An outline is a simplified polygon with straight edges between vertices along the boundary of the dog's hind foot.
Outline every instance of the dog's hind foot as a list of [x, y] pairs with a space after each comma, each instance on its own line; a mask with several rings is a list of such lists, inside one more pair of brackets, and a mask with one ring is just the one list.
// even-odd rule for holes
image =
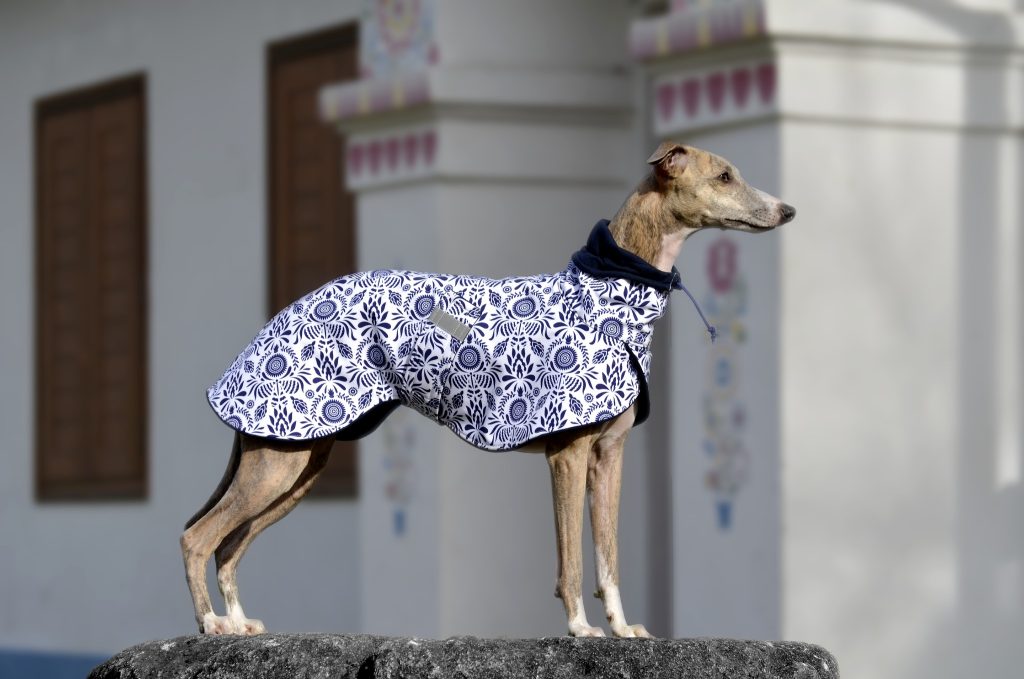
[[266, 633], [266, 629], [262, 621], [255, 619], [242, 618], [235, 621], [236, 628], [239, 634], [250, 636]]
[[267, 632], [261, 620], [250, 619], [240, 616], [218, 616], [210, 612], [203, 617], [203, 634], [221, 635], [228, 634], [251, 636]]
[[578, 624], [570, 624], [569, 631], [570, 636], [577, 637], [604, 637], [605, 635], [604, 631], [599, 627], [594, 627], [584, 623]]
[[612, 632], [615, 637], [624, 638], [655, 638], [646, 629], [643, 624], [624, 625], [618, 626], [612, 625]]
[[202, 626], [202, 634], [213, 635], [238, 634], [235, 630], [234, 622], [229, 616], [216, 616], [213, 612], [209, 612], [203, 617]]

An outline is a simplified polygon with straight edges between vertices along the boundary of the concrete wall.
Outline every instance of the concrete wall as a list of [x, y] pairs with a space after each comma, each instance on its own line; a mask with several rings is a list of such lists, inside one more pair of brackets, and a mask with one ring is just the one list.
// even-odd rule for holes
[[[0, 271], [0, 347], [3, 381], [0, 460], [0, 647], [108, 652], [145, 638], [172, 636], [195, 631], [176, 540], [183, 524], [215, 487], [228, 457], [231, 434], [209, 411], [203, 392], [265, 320], [266, 238], [265, 64], [267, 43], [357, 18], [362, 3], [353, 1], [174, 3], [66, 3], [23, 1], [0, 5]], [[148, 97], [150, 292], [150, 496], [139, 503], [37, 504], [33, 498], [33, 102], [40, 97], [141, 70], [146, 74]], [[352, 502], [308, 502], [256, 543], [239, 573], [246, 609], [276, 630], [359, 631], [358, 506]]]

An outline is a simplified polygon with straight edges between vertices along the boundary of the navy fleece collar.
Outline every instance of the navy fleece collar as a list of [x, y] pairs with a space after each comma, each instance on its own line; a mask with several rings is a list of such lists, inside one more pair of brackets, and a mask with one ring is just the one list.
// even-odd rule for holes
[[710, 334], [712, 342], [717, 338], [717, 330], [707, 320], [694, 297], [683, 285], [678, 271], [674, 265], [669, 273], [658, 269], [635, 254], [619, 247], [609, 230], [609, 220], [601, 219], [593, 228], [585, 246], [572, 255], [571, 259], [578, 269], [591, 276], [599, 278], [615, 278], [624, 279], [668, 293], [675, 289], [682, 289], [692, 302]]
[[669, 273], [658, 269], [635, 254], [621, 248], [615, 241], [609, 229], [609, 220], [601, 219], [593, 228], [584, 247], [572, 255], [572, 262], [583, 272], [598, 278], [617, 278], [627, 280], [650, 287], [663, 292], [669, 292], [674, 289], [682, 289], [679, 273], [674, 266]]

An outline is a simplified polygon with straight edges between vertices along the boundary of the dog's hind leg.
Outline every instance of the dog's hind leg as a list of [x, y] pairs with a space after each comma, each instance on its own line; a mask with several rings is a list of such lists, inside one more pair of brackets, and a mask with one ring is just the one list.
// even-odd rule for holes
[[592, 436], [585, 433], [572, 440], [556, 438], [548, 442], [546, 455], [551, 473], [558, 549], [558, 575], [555, 594], [562, 599], [568, 620], [569, 633], [573, 636], [604, 637], [602, 628], [590, 626], [587, 621], [581, 594], [582, 576], [582, 529], [587, 473], [587, 462]]
[[596, 439], [589, 453], [587, 476], [598, 588], [595, 594], [603, 600], [606, 616], [613, 634], [618, 637], [652, 637], [642, 624], [628, 625], [623, 612], [619, 590], [619, 577], [617, 543], [617, 535], [624, 442], [634, 421], [634, 412], [631, 408], [611, 422]]
[[186, 522], [185, 528], [187, 530], [208, 512], [222, 498], [235, 474], [237, 470], [241, 452], [241, 434], [235, 431], [228, 465], [217, 487], [205, 504]]
[[180, 538], [188, 585], [192, 596], [197, 622], [201, 631], [207, 633], [236, 633], [231, 618], [214, 616], [206, 583], [206, 563], [223, 540], [242, 523], [258, 515], [294, 486], [309, 462], [313, 446], [312, 441], [299, 444], [267, 446], [263, 441], [243, 436], [238, 464], [230, 483], [220, 498], [208, 511], [185, 530]]
[[218, 584], [226, 605], [227, 617], [232, 620], [239, 634], [258, 634], [266, 631], [261, 621], [246, 618], [239, 600], [236, 577], [238, 563], [254, 539], [264, 530], [288, 514], [306, 494], [324, 469], [329, 458], [333, 438], [315, 442], [308, 463], [293, 486], [255, 517], [244, 521], [227, 536], [215, 551]]

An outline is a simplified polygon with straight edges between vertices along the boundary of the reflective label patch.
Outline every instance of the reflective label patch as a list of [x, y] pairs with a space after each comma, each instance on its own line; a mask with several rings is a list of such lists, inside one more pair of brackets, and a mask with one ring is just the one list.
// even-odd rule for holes
[[458, 319], [439, 308], [435, 307], [428, 319], [438, 327], [460, 341], [464, 341], [470, 332], [470, 327], [462, 323]]

